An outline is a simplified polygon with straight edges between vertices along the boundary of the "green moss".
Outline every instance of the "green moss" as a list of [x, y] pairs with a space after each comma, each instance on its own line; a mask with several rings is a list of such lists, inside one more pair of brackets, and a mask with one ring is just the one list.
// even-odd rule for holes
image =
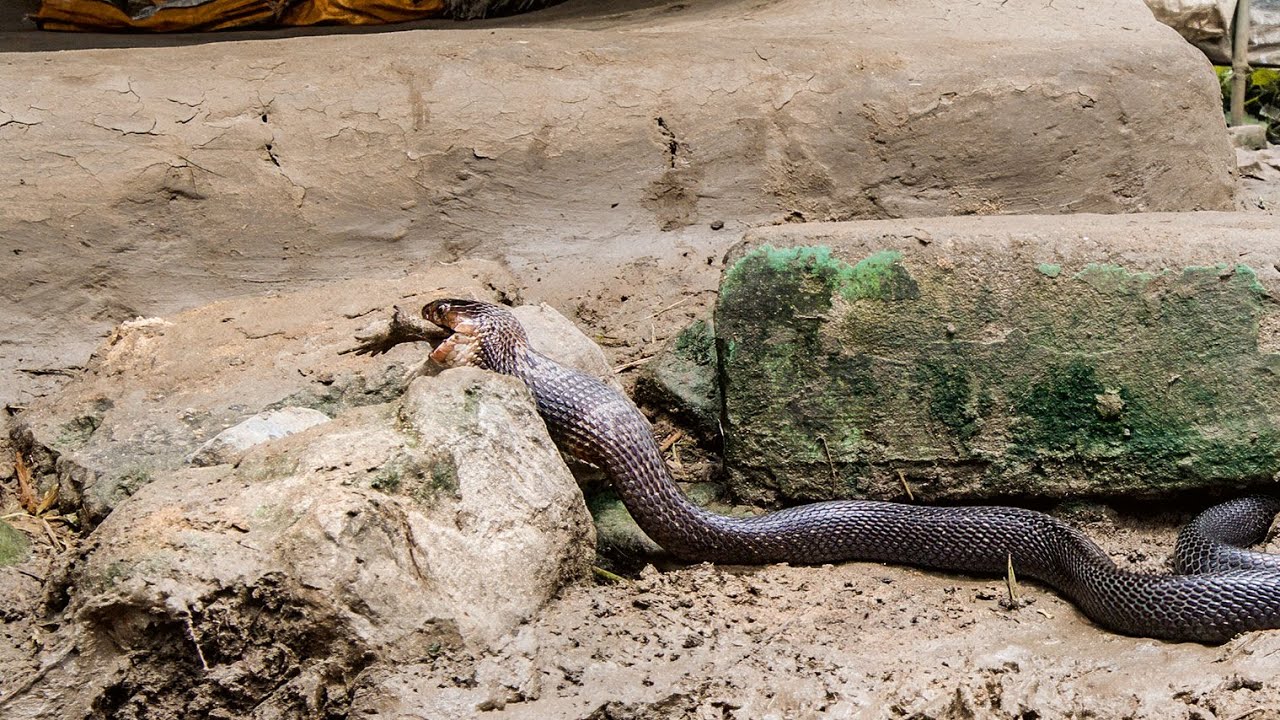
[[389, 494], [407, 496], [426, 508], [435, 505], [442, 494], [457, 495], [459, 488], [459, 479], [456, 464], [451, 454], [443, 452], [437, 455], [424, 457], [416, 453], [401, 453], [376, 470], [370, 479], [370, 488]]
[[[785, 447], [789, 461], [816, 469], [814, 473], [795, 473], [779, 480], [788, 495], [805, 499], [848, 493], [858, 485], [866, 442], [858, 420], [874, 410], [877, 381], [867, 356], [830, 353], [824, 330], [835, 297], [854, 302], [867, 313], [883, 313], [880, 308], [920, 297], [920, 288], [901, 261], [900, 252], [877, 252], [853, 265], [832, 258], [828, 247], [778, 249], [766, 246], [747, 254], [726, 272], [719, 307], [751, 308], [749, 312], [716, 319], [722, 380], [736, 384], [733, 389], [723, 388], [743, 399], [727, 419], [729, 424], [769, 425], [774, 431], [766, 435], [740, 434], [744, 442], [730, 449], [731, 454], [774, 454]], [[769, 388], [777, 388], [786, 395], [782, 402]]]
[[1132, 293], [1141, 291], [1158, 275], [1147, 272], [1131, 272], [1122, 266], [1107, 264], [1090, 263], [1074, 275], [1074, 279], [1081, 281], [1102, 292], [1117, 292]]
[[[1025, 452], [1085, 453], [1124, 442], [1126, 434], [1122, 411], [1118, 417], [1109, 410], [1100, 411], [1099, 397], [1109, 393], [1097, 379], [1095, 368], [1079, 360], [1074, 360], [1065, 365], [1045, 368], [1043, 375], [1017, 400], [1017, 411], [1027, 419], [1018, 425], [1013, 437], [1013, 450]], [[1125, 400], [1125, 393], [1120, 391], [1121, 400]]]
[[1259, 280], [1256, 271], [1244, 264], [1232, 264], [1220, 263], [1210, 266], [1192, 266], [1182, 269], [1182, 280], [1195, 282], [1199, 279], [1205, 279], [1228, 280], [1233, 287], [1247, 290], [1261, 297], [1265, 297], [1269, 294]]
[[879, 251], [858, 262], [842, 279], [839, 290], [847, 300], [863, 298], [887, 300], [897, 300], [918, 298], [920, 294], [918, 286], [901, 262], [902, 254], [896, 251]]
[[370, 488], [379, 491], [390, 494], [394, 494], [400, 489], [402, 481], [402, 477], [399, 469], [392, 467], [383, 467], [378, 470], [370, 482]]
[[722, 296], [758, 287], [763, 275], [787, 276], [814, 294], [826, 293], [828, 306], [832, 292], [839, 292], [846, 300], [867, 299], [895, 300], [919, 298], [919, 288], [903, 264], [901, 252], [885, 250], [874, 253], [852, 265], [832, 257], [830, 248], [822, 246], [782, 248], [765, 245], [750, 252], [727, 270], [721, 288]]
[[434, 491], [456, 494], [459, 489], [459, 478], [456, 464], [452, 455], [445, 455], [431, 465], [430, 476], [430, 486]]
[[715, 357], [714, 335], [708, 323], [702, 319], [697, 319], [679, 332], [674, 343], [674, 349], [678, 356], [692, 364], [700, 366], [709, 366], [713, 364]]
[[981, 414], [979, 398], [973, 387], [974, 381], [970, 369], [962, 355], [944, 359], [924, 358], [917, 365], [916, 378], [922, 388], [930, 417], [946, 426], [963, 444], [978, 433]]
[[0, 567], [16, 564], [24, 561], [29, 557], [30, 551], [29, 543], [23, 534], [4, 521], [0, 521]]
[[1037, 266], [1038, 271], [1042, 274], [1050, 278], [1058, 278], [1062, 270], [1061, 265], [1042, 263]]
[[64, 424], [60, 428], [55, 442], [62, 450], [74, 450], [83, 447], [102, 423], [102, 415], [82, 415]]

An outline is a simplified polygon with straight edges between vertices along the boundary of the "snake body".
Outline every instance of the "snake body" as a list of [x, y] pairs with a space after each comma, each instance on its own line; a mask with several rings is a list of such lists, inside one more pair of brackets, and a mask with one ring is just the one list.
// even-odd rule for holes
[[1280, 557], [1240, 549], [1263, 539], [1280, 505], [1273, 497], [1246, 497], [1211, 508], [1182, 530], [1175, 552], [1176, 575], [1141, 574], [1118, 568], [1105, 552], [1080, 531], [1044, 513], [1012, 507], [936, 507], [863, 500], [817, 502], [752, 517], [731, 517], [713, 513], [687, 500], [670, 475], [647, 420], [627, 397], [591, 376], [559, 364], [531, 349], [521, 324], [504, 307], [472, 301], [440, 299], [424, 307], [423, 316], [452, 333], [431, 355], [444, 365], [473, 365], [516, 377], [527, 385], [552, 437], [565, 452], [603, 468], [637, 524], [665, 550], [684, 560], [737, 564], [791, 563], [812, 564], [854, 560], [887, 562], [969, 573], [1003, 574], [1011, 561], [1018, 575], [1033, 577], [1055, 588], [1098, 624], [1122, 633], [1176, 640], [1222, 642], [1244, 631], [1280, 627]]

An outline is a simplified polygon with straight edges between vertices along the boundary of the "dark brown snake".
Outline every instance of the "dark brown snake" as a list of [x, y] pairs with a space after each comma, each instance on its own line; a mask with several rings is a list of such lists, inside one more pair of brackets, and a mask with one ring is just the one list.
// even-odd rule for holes
[[1044, 513], [1011, 507], [934, 507], [864, 500], [818, 502], [753, 517], [730, 517], [712, 513], [688, 501], [671, 477], [646, 419], [628, 398], [593, 377], [561, 365], [532, 350], [521, 325], [509, 311], [497, 305], [465, 300], [438, 300], [423, 307], [424, 318], [452, 332], [431, 354], [444, 366], [471, 365], [513, 376], [527, 384], [552, 437], [565, 452], [603, 468], [638, 525], [667, 551], [684, 560], [739, 564], [788, 563], [811, 564], [853, 560], [889, 562], [970, 573], [1003, 574], [1010, 560], [1018, 575], [1033, 577], [1057, 589], [1098, 624], [1123, 633], [1176, 640], [1222, 642], [1244, 631], [1280, 627], [1280, 557], [1241, 549], [1262, 540], [1280, 506], [1274, 497], [1245, 497], [1208, 509], [1180, 532], [1175, 553], [1175, 575], [1139, 574], [1121, 569], [1083, 533]]

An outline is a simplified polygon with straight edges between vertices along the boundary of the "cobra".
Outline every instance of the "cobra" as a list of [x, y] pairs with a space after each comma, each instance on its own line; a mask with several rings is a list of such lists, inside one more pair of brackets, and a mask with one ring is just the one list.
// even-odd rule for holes
[[1078, 530], [1046, 514], [1016, 507], [938, 507], [866, 500], [817, 502], [752, 517], [730, 517], [711, 512], [687, 500], [669, 473], [647, 420], [627, 397], [587, 374], [561, 365], [533, 350], [521, 325], [506, 308], [483, 302], [448, 299], [431, 302], [422, 309], [424, 318], [450, 333], [433, 351], [431, 357], [444, 366], [470, 365], [513, 376], [527, 385], [554, 441], [568, 454], [604, 469], [639, 527], [666, 550], [682, 560], [740, 564], [788, 563], [813, 564], [855, 560], [887, 562], [969, 573], [1004, 574], [1010, 561], [1017, 572], [1054, 587], [1097, 623], [1120, 633], [1176, 640], [1220, 643], [1244, 631], [1280, 627], [1280, 557], [1242, 549], [1264, 537], [1280, 505], [1273, 497], [1245, 497], [1209, 509], [1181, 531], [1176, 547], [1174, 574], [1143, 574], [1119, 568], [1100, 547]]

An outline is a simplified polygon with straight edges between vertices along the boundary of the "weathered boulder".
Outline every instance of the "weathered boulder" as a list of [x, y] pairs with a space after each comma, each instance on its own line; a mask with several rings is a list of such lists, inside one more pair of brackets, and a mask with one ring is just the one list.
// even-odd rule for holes
[[414, 381], [401, 401], [352, 409], [327, 423], [252, 449], [239, 464], [167, 471], [129, 497], [96, 530], [62, 584], [67, 597], [61, 639], [74, 645], [75, 653], [7, 707], [8, 717], [185, 717], [214, 706], [235, 717], [321, 716], [343, 708], [354, 676], [371, 665], [421, 661], [446, 653], [483, 650], [499, 643], [567, 581], [584, 576], [595, 537], [580, 492], [548, 436], [524, 385], [513, 379], [465, 367]]
[[1201, 213], [1172, 215], [957, 218], [776, 227], [754, 231], [733, 254], [723, 279], [715, 325], [725, 403], [726, 461], [736, 493], [753, 500], [905, 495], [907, 484], [917, 497], [965, 499], [1025, 495], [1153, 495], [1165, 491], [1242, 486], [1280, 478], [1280, 228], [1266, 216]]
[[622, 386], [612, 366], [599, 346], [584, 334], [582, 330], [571, 321], [548, 304], [520, 305], [510, 309], [525, 330], [533, 349], [563, 364], [594, 376], [621, 392]]

